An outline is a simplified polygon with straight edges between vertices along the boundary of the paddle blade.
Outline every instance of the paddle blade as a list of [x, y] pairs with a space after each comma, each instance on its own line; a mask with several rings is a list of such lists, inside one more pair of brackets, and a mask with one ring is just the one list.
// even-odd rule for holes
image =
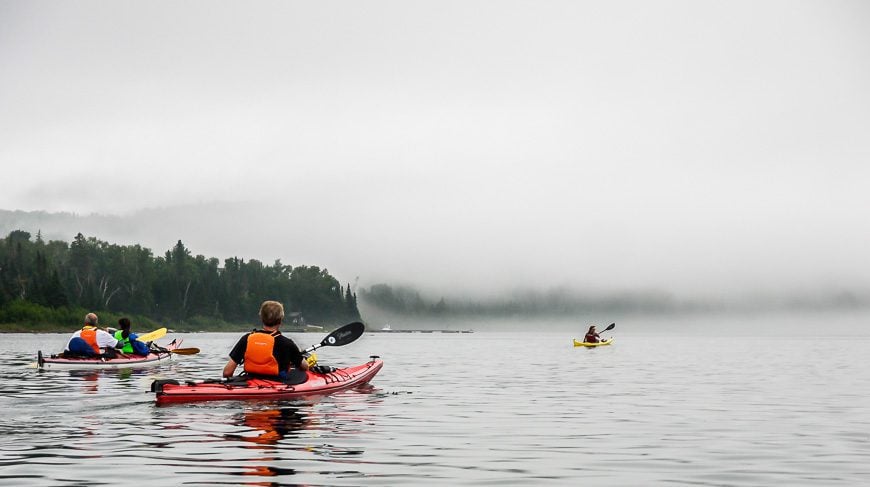
[[200, 353], [200, 348], [191, 347], [189, 348], [182, 348], [170, 349], [169, 352], [180, 355], [191, 355]]
[[342, 346], [350, 343], [358, 339], [365, 332], [365, 325], [360, 322], [354, 322], [343, 326], [329, 334], [320, 344], [322, 346]]
[[156, 340], [166, 335], [168, 330], [164, 327], [142, 335], [138, 335], [136, 339], [143, 342], [147, 342]]
[[606, 331], [611, 330], [615, 328], [615, 323], [613, 323], [611, 324], [603, 330], [601, 331]]

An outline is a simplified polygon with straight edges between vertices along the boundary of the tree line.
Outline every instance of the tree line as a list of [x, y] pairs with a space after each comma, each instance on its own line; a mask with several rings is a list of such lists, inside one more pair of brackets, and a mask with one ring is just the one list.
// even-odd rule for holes
[[210, 321], [256, 323], [260, 303], [269, 298], [284, 303], [286, 313], [300, 313], [307, 323], [335, 324], [360, 319], [356, 295], [325, 270], [315, 266], [289, 266], [278, 260], [269, 266], [255, 259], [227, 258], [221, 263], [217, 258], [194, 255], [180, 240], [162, 256], [155, 256], [150, 249], [137, 245], [117, 245], [79, 234], [70, 243], [56, 240], [44, 241], [39, 232], [34, 239], [28, 231], [15, 230], [0, 240], [0, 323], [33, 319], [34, 312], [59, 319], [65, 317], [64, 310], [106, 311], [115, 314], [127, 313], [163, 322], [206, 324]]

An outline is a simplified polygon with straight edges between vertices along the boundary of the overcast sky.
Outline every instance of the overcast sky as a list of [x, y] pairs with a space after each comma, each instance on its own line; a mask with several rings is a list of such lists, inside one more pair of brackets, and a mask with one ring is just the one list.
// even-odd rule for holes
[[154, 235], [158, 254], [180, 238], [198, 253], [223, 257], [234, 255], [326, 266], [343, 280], [415, 282], [442, 288], [480, 289], [525, 284], [716, 293], [825, 288], [870, 289], [870, 189], [870, 3], [861, 1], [599, 2], [557, 1], [185, 2], [80, 1], [40, 2], [0, 0], [0, 209], [136, 214], [139, 209], [185, 205], [199, 219]]

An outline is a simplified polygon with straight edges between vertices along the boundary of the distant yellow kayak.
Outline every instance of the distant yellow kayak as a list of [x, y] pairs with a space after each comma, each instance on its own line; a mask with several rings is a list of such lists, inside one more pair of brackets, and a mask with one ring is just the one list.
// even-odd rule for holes
[[574, 347], [581, 347], [579, 346], [588, 347], [594, 347], [610, 345], [614, 339], [610, 338], [612, 339], [603, 340], [600, 342], [595, 343], [587, 342], [583, 342], [573, 339]]

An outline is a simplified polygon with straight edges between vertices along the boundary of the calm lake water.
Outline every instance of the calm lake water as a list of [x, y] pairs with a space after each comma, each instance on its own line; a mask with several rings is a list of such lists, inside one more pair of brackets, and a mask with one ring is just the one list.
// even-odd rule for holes
[[[573, 348], [572, 333], [368, 334], [350, 346], [320, 349], [320, 363], [352, 366], [377, 353], [386, 365], [368, 388], [311, 400], [274, 403], [227, 402], [156, 407], [148, 386], [154, 378], [216, 378], [238, 334], [169, 334], [184, 337], [184, 346], [202, 348], [200, 355], [181, 357], [169, 364], [138, 370], [83, 372], [34, 370], [36, 350], [60, 351], [66, 335], [1, 335], [0, 349], [5, 378], [0, 385], [0, 485], [427, 485], [709, 485], [713, 486], [812, 485], [870, 485], [870, 336], [840, 336], [819, 343], [808, 338], [682, 335], [650, 336], [623, 326], [614, 330], [614, 346], [593, 349]], [[290, 334], [303, 346], [320, 342], [321, 334]]]

